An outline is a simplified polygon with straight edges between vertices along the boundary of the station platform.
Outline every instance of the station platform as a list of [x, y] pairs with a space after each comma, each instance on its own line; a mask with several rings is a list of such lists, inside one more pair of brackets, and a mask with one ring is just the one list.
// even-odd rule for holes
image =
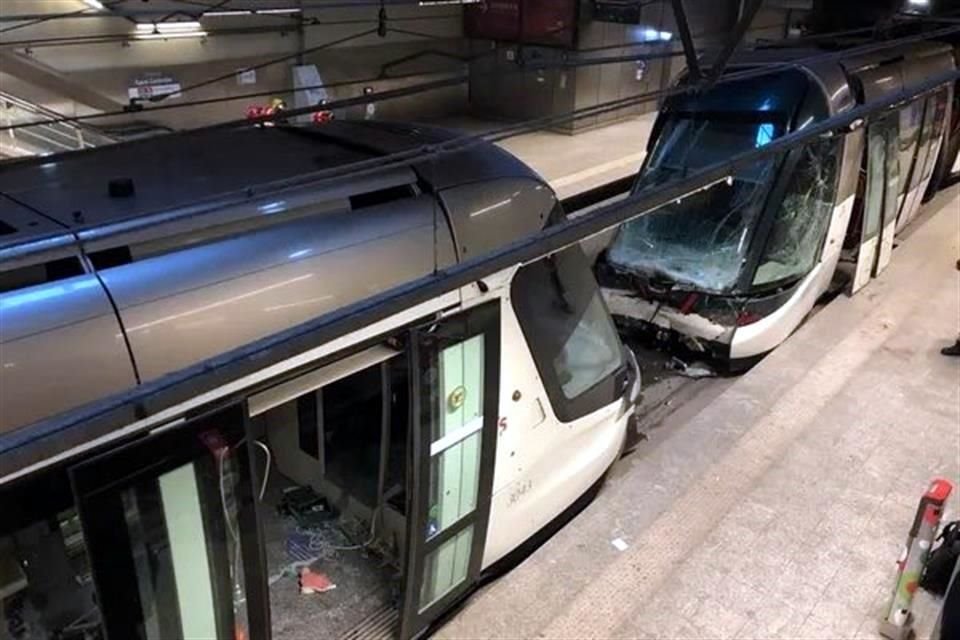
[[[749, 372], [728, 382], [702, 402], [690, 404], [666, 418], [632, 454], [618, 461], [595, 501], [515, 569], [478, 592], [435, 636], [442, 638], [741, 638], [745, 639], [796, 638], [837, 639], [874, 638], [892, 592], [898, 558], [920, 498], [933, 477], [960, 480], [960, 359], [941, 356], [938, 349], [955, 341], [960, 325], [960, 185], [939, 194], [900, 242], [889, 268], [854, 297], [840, 296], [815, 315], [784, 344]], [[918, 638], [929, 638], [939, 604], [923, 593], [915, 604]], [[954, 490], [944, 520], [960, 518], [960, 488]]]
[[[646, 154], [646, 147], [657, 113], [650, 113], [571, 135], [547, 131], [536, 131], [509, 138], [498, 144], [536, 170], [554, 189], [561, 199], [577, 194], [637, 172]], [[503, 123], [465, 117], [456, 117], [434, 123], [440, 126], [473, 133], [488, 131], [502, 127]]]

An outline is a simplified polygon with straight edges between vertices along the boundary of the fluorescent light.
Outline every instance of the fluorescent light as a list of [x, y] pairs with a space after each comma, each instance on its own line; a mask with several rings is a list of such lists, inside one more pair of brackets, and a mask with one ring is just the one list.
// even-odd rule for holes
[[100, 0], [83, 0], [84, 3], [91, 8], [100, 11], [105, 10], [105, 7]]
[[202, 13], [201, 17], [228, 17], [258, 15], [288, 15], [301, 13], [301, 8], [292, 7], [290, 8], [254, 9], [217, 10], [213, 11], [207, 11]]
[[161, 22], [156, 24], [156, 30], [161, 33], [186, 32], [197, 31], [202, 29], [201, 24], [196, 21], [178, 21], [174, 22]]
[[158, 39], [191, 38], [196, 37], [204, 37], [209, 34], [205, 31], [190, 31], [188, 32], [158, 33], [137, 33], [134, 37], [141, 40]]
[[145, 23], [137, 23], [134, 38], [143, 40], [156, 39], [184, 38], [197, 37], [205, 37], [208, 33], [203, 30], [199, 22], [193, 21], [179, 21], [175, 22]]
[[170, 33], [179, 33], [200, 31], [202, 27], [200, 23], [196, 21], [179, 21], [175, 22], [143, 23], [136, 23], [136, 29], [137, 33], [142, 34], [159, 33], [163, 34]]
[[908, 0], [908, 4], [912, 6], [919, 7], [929, 7], [929, 0]]
[[248, 10], [220, 10], [216, 11], [205, 11], [201, 17], [224, 17], [233, 16], [252, 15], [254, 11]]

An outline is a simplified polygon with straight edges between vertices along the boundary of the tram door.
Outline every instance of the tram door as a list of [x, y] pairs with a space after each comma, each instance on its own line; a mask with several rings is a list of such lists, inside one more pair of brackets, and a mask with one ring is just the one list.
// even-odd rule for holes
[[852, 285], [852, 293], [862, 288], [889, 263], [896, 223], [898, 198], [899, 172], [899, 159], [897, 145], [897, 123], [889, 117], [869, 125], [867, 133], [866, 166], [867, 175], [861, 232], [856, 268]]
[[884, 196], [880, 244], [876, 268], [874, 275], [879, 275], [890, 263], [896, 229], [898, 212], [897, 207], [897, 192], [901, 177], [898, 151], [899, 141], [898, 125], [893, 117], [889, 117], [871, 126], [878, 129], [875, 144], [884, 146], [885, 150], [884, 167]]
[[108, 640], [172, 640], [183, 639], [240, 640], [269, 637], [268, 615], [263, 607], [265, 593], [248, 451], [249, 443], [244, 441], [245, 412], [239, 404], [153, 434], [72, 467], [70, 474], [87, 545], [104, 627]]
[[499, 391], [499, 303], [491, 303], [414, 332], [413, 366], [418, 375], [414, 389], [413, 498], [407, 533], [408, 548], [401, 636], [403, 640], [421, 635], [444, 611], [466, 594], [479, 575], [486, 535], [491, 499]]

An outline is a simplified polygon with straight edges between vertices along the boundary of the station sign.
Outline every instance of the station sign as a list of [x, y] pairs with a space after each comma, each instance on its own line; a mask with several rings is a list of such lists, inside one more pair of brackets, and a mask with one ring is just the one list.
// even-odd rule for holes
[[171, 75], [163, 72], [146, 72], [132, 79], [128, 88], [128, 98], [132, 100], [146, 100], [158, 97], [166, 97], [175, 98], [180, 97], [182, 88], [180, 82]]

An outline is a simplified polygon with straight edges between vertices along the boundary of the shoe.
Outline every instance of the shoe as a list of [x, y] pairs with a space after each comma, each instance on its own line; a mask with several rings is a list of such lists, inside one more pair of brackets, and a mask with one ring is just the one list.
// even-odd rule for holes
[[960, 340], [958, 340], [954, 345], [941, 349], [941, 354], [947, 356], [960, 356]]
[[309, 567], [303, 567], [299, 574], [299, 585], [301, 594], [307, 594], [322, 593], [336, 588], [336, 586], [326, 575], [319, 571], [310, 569]]

